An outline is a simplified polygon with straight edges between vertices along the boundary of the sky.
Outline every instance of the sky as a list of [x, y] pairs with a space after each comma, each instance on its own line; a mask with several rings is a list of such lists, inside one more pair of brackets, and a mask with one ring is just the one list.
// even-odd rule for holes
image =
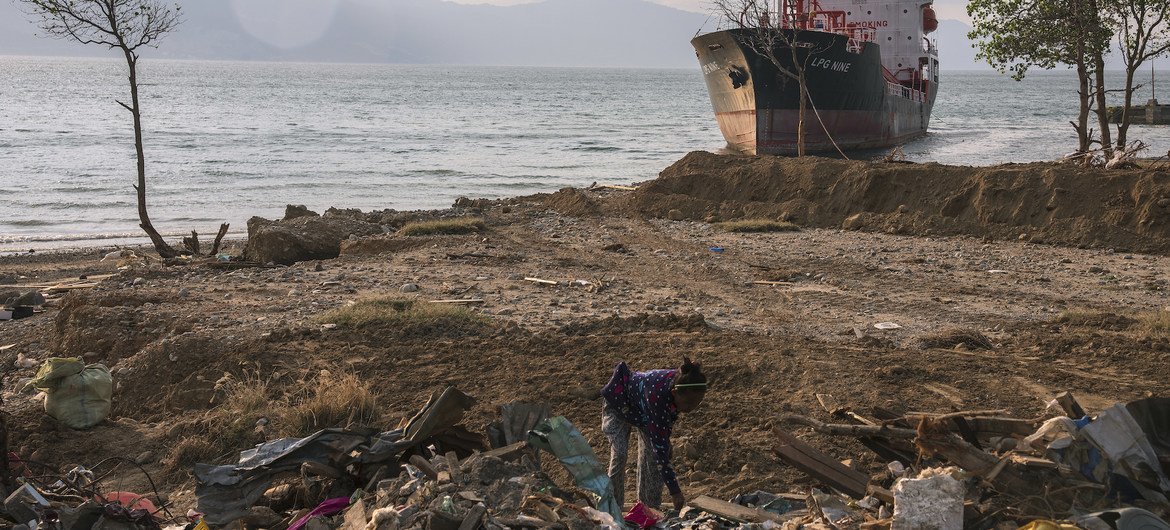
[[[940, 18], [959, 20], [969, 24], [970, 20], [965, 11], [967, 0], [935, 0], [935, 8]], [[708, 12], [709, 0], [649, 0], [656, 3], [690, 11], [703, 13]], [[512, 5], [535, 2], [541, 0], [451, 0], [457, 3], [470, 4]]]

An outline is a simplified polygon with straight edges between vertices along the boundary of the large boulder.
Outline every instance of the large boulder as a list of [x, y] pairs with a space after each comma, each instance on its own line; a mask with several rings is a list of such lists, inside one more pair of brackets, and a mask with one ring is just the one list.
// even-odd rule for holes
[[385, 231], [381, 225], [367, 222], [363, 219], [328, 213], [324, 216], [304, 216], [278, 221], [273, 221], [259, 217], [253, 217], [248, 222], [248, 238], [244, 253], [247, 259], [258, 262], [288, 265], [301, 261], [331, 259], [339, 257], [341, 242], [352, 236], [362, 237], [379, 234]]

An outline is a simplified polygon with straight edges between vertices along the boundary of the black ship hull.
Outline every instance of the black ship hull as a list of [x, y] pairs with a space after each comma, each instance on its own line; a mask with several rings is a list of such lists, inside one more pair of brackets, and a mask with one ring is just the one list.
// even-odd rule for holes
[[[797, 40], [805, 45], [798, 49], [798, 60], [805, 62], [809, 102], [805, 118], [805, 148], [808, 153], [889, 147], [926, 134], [936, 91], [935, 84], [919, 84], [917, 90], [894, 81], [882, 66], [880, 48], [876, 43], [852, 43], [843, 35], [813, 31], [800, 31]], [[726, 30], [702, 35], [691, 41], [698, 56], [720, 128], [730, 147], [747, 154], [796, 154], [800, 103], [798, 82], [780, 72], [772, 61], [745, 44], [744, 30]], [[793, 73], [790, 49], [785, 47], [773, 53], [785, 69]], [[816, 50], [806, 58], [807, 50]]]

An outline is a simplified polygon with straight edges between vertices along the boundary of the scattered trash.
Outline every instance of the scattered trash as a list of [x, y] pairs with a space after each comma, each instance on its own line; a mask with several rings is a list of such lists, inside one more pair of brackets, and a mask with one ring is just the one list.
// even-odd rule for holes
[[109, 413], [112, 404], [113, 384], [111, 373], [106, 366], [99, 364], [86, 366], [81, 358], [51, 358], [44, 363], [32, 381], [27, 384], [26, 388], [36, 388], [46, 392], [45, 409], [48, 414], [69, 427], [76, 429], [87, 429], [103, 421]]
[[714, 246], [709, 248], [710, 251], [716, 253], [722, 253], [726, 250], [722, 247]]
[[[1155, 513], [1140, 510], [1132, 504], [1170, 514], [1170, 480], [1165, 471], [1170, 460], [1170, 399], [1155, 398], [1117, 405], [1089, 416], [1070, 394], [1064, 392], [1054, 400], [1050, 409], [1062, 414], [1052, 418], [1016, 419], [999, 410], [898, 414], [877, 406], [869, 418], [838, 404], [830, 395], [817, 396], [828, 413], [846, 422], [833, 424], [802, 416], [786, 415], [780, 422], [805, 425], [822, 434], [853, 437], [888, 462], [888, 474], [880, 479], [860, 474], [776, 427], [776, 454], [820, 483], [857, 500], [850, 503], [843, 495], [811, 494], [808, 518], [819, 514], [820, 522], [843, 527], [867, 521], [862, 527], [904, 530], [1019, 527], [1037, 530], [1150, 528], [1170, 529]], [[1075, 520], [1076, 527], [1056, 518], [1101, 508], [1114, 508], [1097, 516]], [[1129, 525], [1118, 523], [1127, 516]]]
[[878, 322], [880, 323], [875, 323], [873, 327], [880, 330], [889, 330], [900, 329], [903, 327], [897, 323], [891, 322]]
[[624, 521], [634, 525], [639, 528], [646, 529], [656, 526], [659, 522], [665, 519], [664, 514], [654, 509], [647, 506], [639, 501], [624, 517]]
[[559, 285], [559, 282], [532, 277], [526, 277], [522, 280], [526, 281], [544, 285]]

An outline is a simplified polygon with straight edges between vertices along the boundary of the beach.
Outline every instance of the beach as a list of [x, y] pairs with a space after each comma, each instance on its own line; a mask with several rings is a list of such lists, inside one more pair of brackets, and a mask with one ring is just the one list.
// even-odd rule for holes
[[[952, 233], [925, 213], [929, 205], [875, 207], [869, 226], [833, 226], [812, 214], [788, 213], [795, 231], [736, 234], [719, 223], [745, 217], [766, 203], [748, 201], [690, 213], [679, 206], [704, 194], [679, 194], [684, 170], [637, 188], [605, 187], [495, 200], [462, 200], [451, 208], [409, 214], [440, 219], [482, 219], [483, 227], [465, 235], [351, 237], [342, 243], [340, 257], [278, 266], [165, 265], [144, 248], [126, 256], [105, 257], [113, 248], [0, 257], [2, 284], [48, 285], [112, 275], [51, 301], [34, 317], [0, 324], [0, 358], [9, 368], [3, 391], [11, 450], [54, 467], [96, 462], [115, 454], [139, 459], [178, 511], [194, 506], [192, 465], [203, 460], [223, 461], [252, 444], [253, 427], [269, 435], [292, 429], [282, 409], [333, 381], [358, 381], [377, 399], [375, 425], [385, 429], [412, 415], [429, 394], [451, 384], [477, 399], [464, 423], [479, 431], [510, 401], [543, 403], [575, 423], [597, 450], [606, 447], [600, 428], [601, 403], [583, 398], [580, 389], [600, 388], [620, 360], [637, 370], [676, 367], [686, 355], [702, 362], [712, 381], [705, 404], [675, 425], [675, 463], [684, 492], [726, 498], [748, 491], [801, 492], [809, 479], [774, 456], [772, 431], [783, 414], [819, 415], [824, 394], [858, 411], [877, 406], [904, 411], [1004, 410], [1021, 419], [1041, 416], [1053, 395], [1070, 390], [1088, 410], [1167, 392], [1163, 368], [1170, 359], [1170, 327], [1166, 309], [1170, 262], [1164, 253], [1141, 253], [1142, 238], [1134, 248], [1087, 244], [1053, 244], [1034, 229]], [[70, 430], [47, 417], [33, 394], [20, 390], [43, 359], [74, 355], [109, 367], [116, 383], [110, 419], [87, 431]], [[869, 473], [887, 464], [854, 440], [801, 430], [801, 438]], [[387, 320], [356, 319], [343, 308], [369, 300], [400, 300], [428, 310]], [[243, 413], [231, 407], [233, 381], [264, 389], [267, 404]], [[118, 472], [119, 486], [128, 491], [150, 491], [142, 473], [127, 467]], [[245, 242], [232, 239], [223, 252], [239, 256]], [[893, 172], [900, 166], [876, 164], [866, 171]]]

